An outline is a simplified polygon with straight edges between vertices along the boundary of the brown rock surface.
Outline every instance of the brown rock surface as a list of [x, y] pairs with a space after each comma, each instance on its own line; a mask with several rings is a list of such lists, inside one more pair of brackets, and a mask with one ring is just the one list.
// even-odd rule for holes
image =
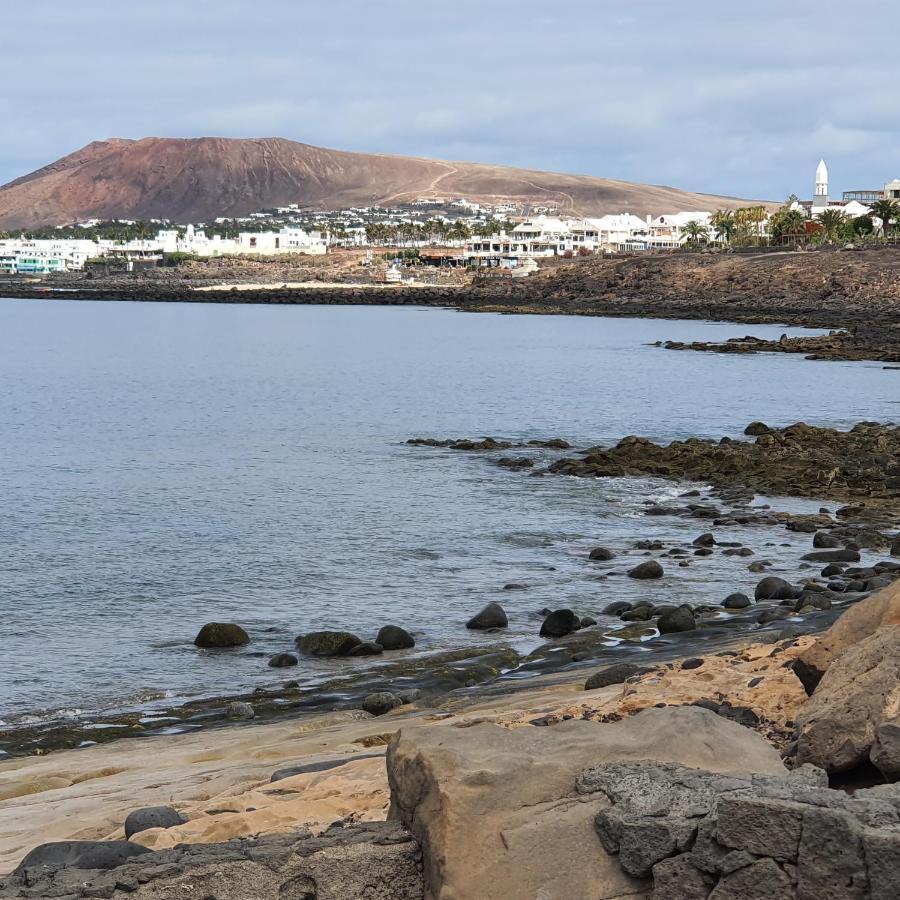
[[869, 758], [880, 725], [900, 718], [900, 625], [889, 625], [860, 640], [832, 662], [815, 691], [802, 709], [798, 718], [799, 733], [797, 763], [811, 763], [833, 773], [847, 771], [865, 763]]
[[900, 581], [876, 593], [850, 608], [821, 636], [799, 655], [795, 667], [798, 676], [810, 692], [814, 690], [832, 662], [857, 643], [875, 633], [880, 628], [900, 624]]
[[388, 773], [392, 797], [391, 818], [406, 823], [423, 848], [426, 896], [434, 900], [507, 900], [514, 897], [589, 897], [601, 900], [642, 894], [647, 884], [624, 875], [616, 860], [602, 852], [591, 822], [604, 800], [576, 793], [576, 776], [588, 766], [614, 761], [656, 759], [719, 772], [753, 772], [782, 775], [785, 771], [777, 752], [759, 736], [702, 708], [648, 710], [635, 717], [609, 725], [570, 720], [551, 728], [504, 729], [486, 723], [460, 728], [404, 727], [388, 749]]

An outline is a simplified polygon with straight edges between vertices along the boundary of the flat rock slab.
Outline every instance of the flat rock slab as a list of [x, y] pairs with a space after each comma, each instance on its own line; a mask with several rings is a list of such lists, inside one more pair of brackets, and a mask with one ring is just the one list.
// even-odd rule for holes
[[785, 773], [779, 754], [761, 737], [704, 709], [688, 707], [674, 709], [650, 710], [612, 725], [571, 720], [549, 728], [528, 727], [509, 729], [483, 723], [461, 728], [404, 727], [388, 748], [388, 773], [392, 794], [391, 817], [408, 825], [422, 847], [426, 894], [429, 900], [509, 900], [513, 898], [589, 897], [595, 900], [641, 896], [648, 883], [626, 876], [616, 860], [603, 851], [593, 826], [593, 818], [607, 800], [599, 795], [578, 794], [575, 779], [586, 768], [608, 762], [654, 759], [719, 772]]

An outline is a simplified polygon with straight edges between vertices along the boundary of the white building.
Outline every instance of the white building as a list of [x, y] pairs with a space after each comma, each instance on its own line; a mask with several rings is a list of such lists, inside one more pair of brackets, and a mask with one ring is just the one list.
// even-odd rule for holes
[[664, 249], [681, 247], [688, 239], [689, 235], [686, 229], [689, 223], [697, 223], [703, 228], [708, 239], [712, 239], [714, 230], [711, 223], [712, 216], [711, 212], [697, 211], [687, 211], [687, 212], [667, 213], [650, 220], [647, 224], [648, 238], [647, 243], [648, 249]]
[[648, 223], [644, 219], [629, 213], [621, 213], [619, 214], [608, 214], [602, 217], [588, 220], [592, 223], [597, 232], [598, 243], [601, 248], [616, 251], [620, 250], [624, 245], [633, 241], [636, 237], [648, 235]]
[[0, 240], [0, 273], [9, 274], [48, 274], [82, 269], [87, 260], [101, 253], [98, 244], [91, 240], [75, 239], [57, 239], [35, 240], [19, 238]]

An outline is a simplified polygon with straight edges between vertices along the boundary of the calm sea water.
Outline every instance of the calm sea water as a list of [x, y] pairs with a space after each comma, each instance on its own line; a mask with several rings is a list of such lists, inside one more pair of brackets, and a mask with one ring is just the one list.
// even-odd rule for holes
[[[163, 696], [178, 698], [234, 691], [293, 677], [310, 682], [351, 663], [305, 661], [295, 670], [275, 672], [266, 666], [268, 654], [292, 648], [293, 635], [316, 628], [346, 628], [371, 638], [383, 623], [401, 623], [416, 633], [420, 650], [469, 645], [485, 638], [466, 632], [462, 624], [488, 600], [501, 600], [511, 615], [510, 639], [525, 649], [536, 644], [535, 611], [546, 605], [596, 615], [609, 600], [629, 596], [704, 601], [753, 584], [744, 560], [723, 558], [678, 573], [664, 585], [598, 583], [584, 557], [591, 545], [625, 546], [642, 537], [689, 540], [699, 523], [642, 517], [644, 500], [673, 496], [684, 488], [644, 479], [601, 481], [527, 477], [499, 469], [490, 457], [404, 445], [409, 436], [564, 437], [579, 445], [608, 442], [633, 432], [664, 440], [694, 435], [738, 435], [752, 418], [779, 425], [798, 420], [835, 425], [900, 418], [899, 377], [875, 364], [816, 363], [789, 356], [732, 356], [668, 352], [647, 345], [657, 339], [719, 339], [740, 334], [778, 335], [784, 328], [706, 323], [464, 314], [434, 309], [101, 303], [3, 300], [0, 304], [0, 609], [0, 720], [10, 723], [50, 715], [118, 709]], [[209, 620], [241, 622], [254, 639], [246, 649], [224, 653], [201, 653], [191, 643], [198, 628]], [[506, 582], [525, 583], [527, 591], [501, 591]], [[748, 531], [750, 547], [763, 538]]]

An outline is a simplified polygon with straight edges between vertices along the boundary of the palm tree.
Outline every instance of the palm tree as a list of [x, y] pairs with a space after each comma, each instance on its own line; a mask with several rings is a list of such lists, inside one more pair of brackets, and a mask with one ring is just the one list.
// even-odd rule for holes
[[719, 240], [726, 244], [730, 243], [736, 228], [734, 215], [731, 210], [720, 209], [714, 213], [711, 219], [711, 223]]
[[835, 209], [826, 209], [817, 216], [817, 221], [823, 228], [826, 239], [830, 241], [836, 240], [839, 236], [841, 229], [845, 222], [845, 218], [842, 211]]
[[695, 220], [691, 220], [686, 223], [682, 230], [687, 239], [687, 242], [697, 244], [708, 238], [708, 227]]
[[870, 209], [871, 215], [881, 220], [881, 227], [882, 235], [886, 237], [890, 229], [891, 223], [900, 219], [900, 205], [897, 201], [886, 199], [882, 199], [873, 203]]

